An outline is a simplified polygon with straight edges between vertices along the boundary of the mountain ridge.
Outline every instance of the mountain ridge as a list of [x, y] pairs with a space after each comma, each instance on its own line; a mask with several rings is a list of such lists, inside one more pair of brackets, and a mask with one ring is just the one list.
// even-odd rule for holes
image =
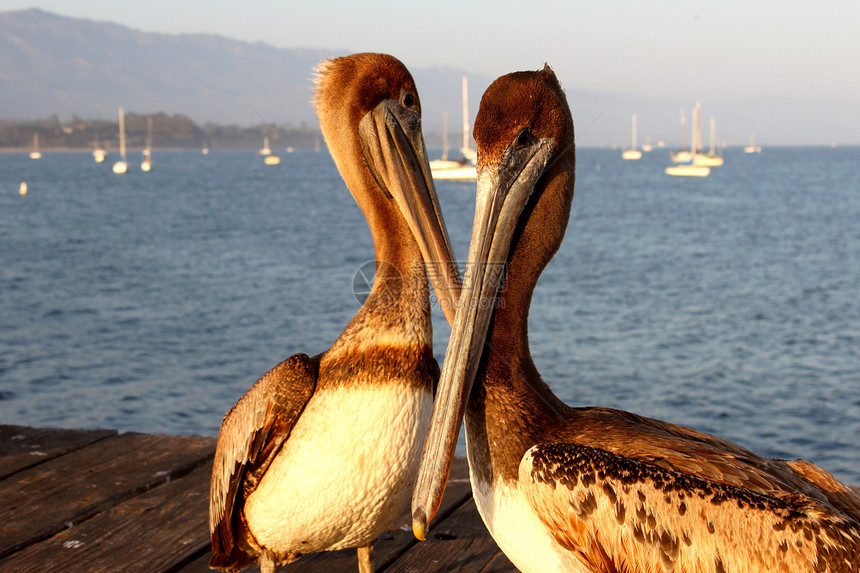
[[[113, 118], [119, 105], [144, 113], [185, 114], [197, 123], [253, 125], [267, 123], [316, 128], [317, 119], [311, 103], [313, 70], [321, 60], [350, 53], [351, 49], [277, 48], [262, 42], [247, 42], [213, 34], [171, 34], [141, 31], [116, 23], [63, 16], [37, 9], [0, 12], [0, 118], [37, 118], [57, 114], [63, 117]], [[744, 143], [753, 131], [759, 144], [860, 144], [860, 105], [831, 99], [805, 100], [787, 98], [703, 102], [704, 141], [708, 141], [707, 124], [711, 115], [717, 118], [718, 139], [734, 144]], [[629, 145], [631, 116], [635, 111], [639, 117], [639, 144], [647, 137], [676, 144], [680, 134], [679, 115], [681, 106], [687, 109], [688, 127], [693, 101], [619, 93], [605, 93], [576, 87], [568, 78], [560, 77], [573, 109], [580, 145]], [[448, 110], [450, 147], [459, 148], [462, 136], [461, 79], [466, 71], [443, 65], [426, 68], [410, 67], [422, 96], [425, 132], [429, 140], [438, 140], [444, 110]], [[485, 74], [468, 73], [470, 121], [474, 119], [481, 95], [493, 78]]]

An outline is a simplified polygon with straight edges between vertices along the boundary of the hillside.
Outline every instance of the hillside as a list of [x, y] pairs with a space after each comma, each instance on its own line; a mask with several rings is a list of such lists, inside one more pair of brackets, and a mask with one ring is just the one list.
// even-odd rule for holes
[[[186, 116], [197, 124], [242, 125], [276, 124], [293, 130], [315, 130], [317, 121], [311, 105], [312, 71], [321, 59], [358, 51], [361, 46], [328, 50], [273, 47], [267, 44], [238, 41], [216, 35], [148, 33], [112, 23], [66, 17], [33, 9], [0, 13], [0, 119], [33, 120], [57, 115], [64, 122], [74, 115], [88, 119], [113, 119], [120, 105], [141, 115], [161, 113]], [[860, 105], [835, 99], [799, 100], [788, 94], [777, 100], [702, 101], [705, 125], [712, 114], [717, 118], [719, 137], [730, 144], [743, 144], [752, 132], [761, 145], [860, 143]], [[648, 137], [677, 145], [679, 137], [679, 109], [685, 106], [688, 119], [694, 101], [597, 92], [577, 87], [576, 78], [559, 77], [570, 99], [580, 145], [628, 145], [631, 113], [638, 113], [640, 144]], [[461, 135], [461, 70], [449, 67], [417, 68], [411, 67], [423, 100], [425, 136], [429, 145], [439, 145], [443, 110], [448, 110], [451, 147], [459, 147]], [[469, 75], [469, 118], [474, 119], [482, 93], [493, 77], [473, 73]], [[534, 62], [537, 69], [545, 62]], [[546, 59], [552, 65], [552, 53]]]
[[[119, 104], [142, 114], [162, 112], [183, 114], [200, 124], [206, 123], [250, 125], [268, 123], [315, 127], [317, 121], [311, 104], [313, 68], [323, 59], [345, 54], [351, 50], [278, 49], [265, 44], [237, 41], [215, 35], [146, 33], [110, 23], [64, 17], [34, 9], [0, 14], [0, 118], [33, 119], [58, 114], [63, 120], [74, 114], [83, 118], [114, 118]], [[445, 68], [414, 70], [423, 100], [432, 101], [440, 125], [442, 107], [451, 110], [452, 134], [460, 126], [460, 82], [463, 71]], [[491, 79], [475, 77], [471, 98], [473, 115], [481, 94]]]

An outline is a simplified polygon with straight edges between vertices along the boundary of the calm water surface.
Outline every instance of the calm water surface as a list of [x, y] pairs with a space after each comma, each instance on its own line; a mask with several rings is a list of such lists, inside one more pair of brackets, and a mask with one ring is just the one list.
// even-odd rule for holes
[[[359, 306], [353, 291], [355, 273], [374, 257], [368, 227], [326, 152], [283, 154], [280, 166], [267, 167], [250, 151], [214, 151], [207, 157], [195, 152], [155, 152], [155, 171], [143, 174], [133, 153], [129, 175], [112, 175], [109, 164], [96, 165], [88, 153], [46, 153], [36, 162], [21, 154], [0, 154], [0, 422], [53, 427], [106, 427], [145, 432], [215, 435], [225, 410], [267, 369], [296, 352], [318, 353], [329, 346]], [[637, 162], [622, 162], [619, 151], [579, 149], [576, 195], [566, 240], [538, 284], [530, 315], [530, 344], [541, 374], [568, 404], [618, 407], [724, 436], [767, 456], [808, 458], [853, 485], [860, 479], [860, 148], [782, 148], [751, 155], [728, 149], [725, 165], [701, 181], [665, 177], [668, 152], [656, 150]], [[439, 182], [438, 189], [457, 256], [466, 257], [474, 207], [474, 183]], [[436, 355], [441, 360], [450, 330], [439, 311], [434, 312]], [[17, 193], [21, 180], [30, 184], [26, 197]]]

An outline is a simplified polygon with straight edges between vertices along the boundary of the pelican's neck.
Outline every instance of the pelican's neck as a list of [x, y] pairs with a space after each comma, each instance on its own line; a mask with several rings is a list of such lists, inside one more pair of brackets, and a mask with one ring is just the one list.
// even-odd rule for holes
[[470, 454], [490, 457], [475, 465], [483, 467], [477, 471], [492, 472], [483, 479], [516, 479], [519, 462], [530, 447], [563, 424], [570, 409], [555, 396], [542, 379], [533, 361], [528, 342], [528, 316], [533, 293], [541, 272], [560, 246], [567, 224], [573, 192], [573, 163], [557, 162], [544, 177], [540, 189], [535, 190], [520, 219], [523, 223], [512, 241], [504, 283], [500, 287], [492, 320], [489, 329], [482, 362], [474, 384], [467, 411], [467, 432], [470, 442]]
[[527, 450], [542, 439], [547, 432], [563, 423], [568, 407], [556, 397], [542, 379], [534, 363], [529, 349], [527, 327], [527, 305], [512, 304], [517, 297], [506, 292], [498, 301], [500, 307], [494, 316], [482, 361], [466, 411], [466, 429], [469, 445], [470, 465], [480, 481], [491, 483], [497, 479], [516, 480], [520, 461]]
[[[348, 345], [368, 345], [397, 347], [432, 348], [432, 329], [428, 281], [420, 249], [394, 202], [379, 196], [374, 202], [363, 202], [362, 207], [371, 229], [374, 245], [375, 274], [370, 292], [363, 304], [331, 350]], [[357, 275], [356, 283], [371, 279], [369, 265], [359, 270], [364, 276]]]

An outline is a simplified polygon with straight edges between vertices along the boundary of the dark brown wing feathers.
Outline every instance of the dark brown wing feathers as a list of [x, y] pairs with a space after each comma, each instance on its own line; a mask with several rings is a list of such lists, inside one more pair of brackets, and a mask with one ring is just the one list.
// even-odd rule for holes
[[273, 368], [255, 383], [224, 417], [217, 445], [211, 485], [210, 524], [213, 555], [209, 566], [225, 568], [240, 568], [253, 562], [254, 558], [243, 550], [244, 543], [238, 530], [242, 529], [241, 508], [246, 498], [252, 492], [288, 437], [292, 428], [315, 391], [320, 357], [310, 357], [304, 354], [296, 354]]

